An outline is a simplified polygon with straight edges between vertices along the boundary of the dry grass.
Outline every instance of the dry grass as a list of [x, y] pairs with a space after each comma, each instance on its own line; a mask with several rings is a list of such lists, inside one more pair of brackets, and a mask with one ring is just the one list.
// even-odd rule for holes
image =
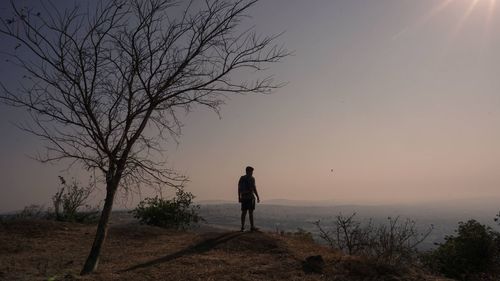
[[[411, 278], [394, 274], [382, 274], [372, 270], [372, 266], [357, 258], [349, 258], [305, 239], [268, 233], [230, 232], [182, 232], [132, 224], [124, 224], [112, 225], [105, 245], [97, 273], [82, 278], [78, 275], [92, 242], [95, 226], [38, 220], [12, 221], [0, 224], [0, 280], [66, 280], [413, 280], [439, 280], [413, 273]], [[324, 274], [305, 274], [302, 269], [302, 261], [310, 255], [322, 255], [326, 265]]]

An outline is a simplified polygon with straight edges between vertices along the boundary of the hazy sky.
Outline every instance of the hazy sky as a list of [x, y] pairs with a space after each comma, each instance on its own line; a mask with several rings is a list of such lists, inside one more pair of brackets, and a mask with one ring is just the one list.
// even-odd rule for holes
[[[166, 155], [171, 166], [191, 177], [187, 188], [201, 200], [212, 199], [236, 200], [236, 184], [246, 165], [254, 166], [257, 186], [262, 199], [280, 198], [302, 200], [330, 200], [346, 203], [405, 203], [467, 198], [500, 198], [500, 4], [492, 0], [342, 0], [263, 0], [249, 12], [254, 16], [246, 22], [264, 33], [286, 32], [279, 40], [296, 54], [271, 68], [277, 78], [290, 83], [270, 96], [254, 95], [232, 97], [222, 109], [222, 120], [213, 112], [200, 108], [184, 119], [185, 126], [179, 145], [171, 145]], [[0, 211], [16, 209], [31, 203], [47, 203], [56, 190], [59, 174], [69, 177], [75, 172], [64, 172], [64, 166], [41, 165], [26, 156], [43, 150], [43, 143], [10, 125], [23, 115], [14, 109], [1, 106], [0, 111]], [[0, 64], [0, 78], [14, 80], [16, 76], [2, 60]]]

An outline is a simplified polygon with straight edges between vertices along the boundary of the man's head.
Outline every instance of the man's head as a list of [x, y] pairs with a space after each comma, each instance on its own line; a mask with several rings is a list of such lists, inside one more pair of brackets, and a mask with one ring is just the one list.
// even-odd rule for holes
[[246, 174], [251, 176], [253, 173], [254, 168], [250, 166], [247, 166], [246, 169]]

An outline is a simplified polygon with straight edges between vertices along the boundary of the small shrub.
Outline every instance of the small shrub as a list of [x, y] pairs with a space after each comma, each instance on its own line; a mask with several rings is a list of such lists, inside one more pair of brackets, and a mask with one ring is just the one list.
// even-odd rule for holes
[[285, 233], [288, 235], [299, 240], [312, 242], [314, 241], [312, 233], [302, 228], [298, 227], [296, 231], [295, 232], [291, 232]]
[[93, 207], [86, 203], [94, 188], [92, 185], [84, 187], [80, 186], [76, 179], [69, 183], [61, 176], [59, 176], [61, 187], [52, 198], [54, 210], [54, 216], [56, 220], [61, 221], [84, 222], [91, 222], [96, 220], [99, 212], [97, 207]]
[[447, 236], [444, 243], [440, 244], [438, 248], [424, 256], [423, 261], [433, 270], [443, 274], [448, 277], [463, 280], [476, 280], [474, 276], [485, 275], [491, 276], [492, 280], [499, 280], [494, 277], [500, 277], [498, 273], [500, 258], [500, 233], [494, 231], [489, 227], [474, 220], [470, 220], [466, 222], [460, 222], [456, 236]]
[[294, 236], [299, 237], [304, 240], [310, 241], [314, 241], [312, 233], [303, 229], [299, 227], [293, 235], [296, 235]]
[[417, 247], [430, 235], [432, 228], [427, 229], [425, 233], [420, 233], [417, 229], [416, 222], [410, 219], [402, 220], [398, 217], [387, 217], [387, 223], [377, 226], [374, 233], [371, 237], [371, 255], [384, 262], [393, 265], [406, 262], [412, 262], [417, 255]]
[[21, 212], [15, 215], [16, 220], [17, 219], [37, 219], [46, 218], [47, 216], [47, 212], [44, 207], [44, 206], [33, 204], [32, 204], [25, 207], [24, 208]]
[[345, 216], [341, 214], [336, 215], [332, 231], [327, 231], [321, 226], [320, 221], [315, 222], [320, 232], [320, 237], [328, 243], [332, 247], [340, 250], [350, 255], [361, 254], [369, 246], [370, 240], [369, 235], [373, 230], [371, 219], [366, 225], [362, 226], [360, 222], [355, 220], [356, 213], [354, 213], [350, 216]]
[[153, 198], [147, 198], [140, 202], [138, 206], [131, 212], [141, 223], [151, 225], [167, 228], [185, 229], [192, 225], [198, 223], [204, 219], [198, 215], [199, 205], [194, 205], [192, 201], [195, 196], [191, 193], [180, 189], [176, 192], [176, 196], [170, 200], [164, 199], [157, 196]]
[[320, 231], [320, 238], [324, 240], [333, 248], [338, 249], [350, 255], [361, 255], [383, 264], [394, 266], [400, 266], [409, 263], [413, 263], [417, 255], [417, 246], [427, 238], [431, 231], [431, 229], [424, 233], [421, 233], [417, 230], [415, 221], [408, 220], [401, 221], [399, 217], [387, 217], [387, 223], [375, 225], [371, 219], [364, 224], [355, 219], [356, 212], [349, 216], [345, 216], [341, 214], [337, 215], [332, 228], [328, 231], [321, 225], [320, 221], [314, 222]]

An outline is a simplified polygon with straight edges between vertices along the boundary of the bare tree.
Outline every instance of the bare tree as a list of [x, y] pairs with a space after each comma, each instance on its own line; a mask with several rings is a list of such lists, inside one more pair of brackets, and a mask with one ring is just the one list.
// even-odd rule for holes
[[[207, 106], [217, 112], [227, 95], [250, 93], [268, 93], [280, 86], [267, 74], [249, 81], [235, 78], [253, 75], [290, 54], [287, 50], [275, 44], [278, 35], [260, 36], [252, 29], [243, 29], [241, 23], [248, 11], [259, 0], [241, 0], [231, 1], [217, 0], [195, 1], [147, 0], [103, 0], [91, 7], [60, 10], [52, 3], [42, 3], [40, 11], [27, 7], [19, 7], [12, 1], [12, 17], [1, 19], [0, 33], [19, 42], [10, 55], [10, 61], [25, 71], [25, 75], [18, 89], [13, 90], [2, 84], [3, 92], [0, 98], [7, 104], [27, 110], [33, 119], [32, 125], [23, 128], [48, 142], [47, 154], [39, 157], [43, 162], [70, 159], [80, 163], [87, 169], [99, 171], [107, 189], [104, 204], [92, 248], [81, 273], [88, 274], [96, 269], [101, 249], [107, 233], [107, 227], [115, 196], [119, 188], [126, 189], [144, 184], [162, 183], [174, 187], [180, 186], [186, 179], [165, 167], [154, 155], [164, 150], [162, 144], [171, 137], [175, 138], [180, 134], [181, 124], [177, 114], [191, 110], [196, 105]], [[16, 52], [19, 46], [23, 53]]]

